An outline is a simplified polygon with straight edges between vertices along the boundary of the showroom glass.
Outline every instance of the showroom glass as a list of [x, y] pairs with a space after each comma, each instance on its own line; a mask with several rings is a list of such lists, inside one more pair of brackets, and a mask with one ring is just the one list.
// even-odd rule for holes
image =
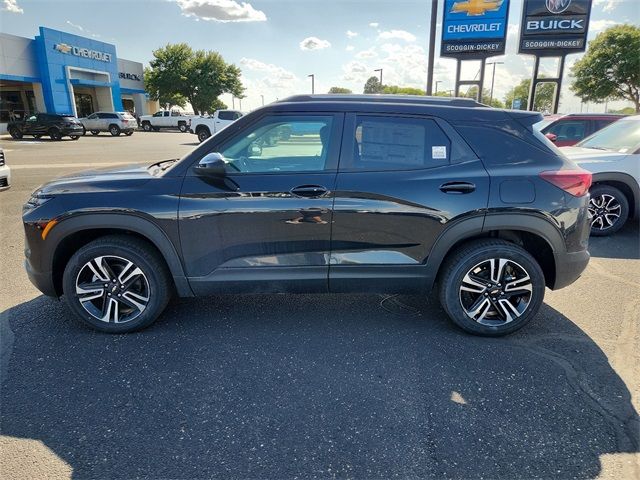
[[324, 171], [327, 160], [333, 121], [332, 116], [277, 116], [265, 117], [255, 125], [223, 145], [219, 152], [230, 165], [227, 169], [230, 173], [264, 173]]
[[356, 121], [353, 156], [342, 161], [340, 169], [346, 171], [410, 170], [430, 168], [449, 164], [451, 142], [435, 121], [430, 119], [363, 116], [359, 116]]
[[607, 150], [623, 153], [631, 153], [640, 143], [640, 120], [633, 116], [632, 118], [619, 120], [594, 134], [578, 144], [579, 147]]

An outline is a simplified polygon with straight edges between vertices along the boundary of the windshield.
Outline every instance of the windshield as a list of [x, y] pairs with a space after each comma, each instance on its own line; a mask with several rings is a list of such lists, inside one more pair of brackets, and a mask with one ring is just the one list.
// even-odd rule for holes
[[533, 128], [539, 131], [541, 131], [546, 127], [555, 121], [557, 119], [543, 119], [543, 120], [533, 125]]
[[580, 147], [612, 151], [622, 153], [633, 153], [640, 145], [640, 117], [634, 117], [626, 119], [622, 119], [599, 131], [576, 145]]

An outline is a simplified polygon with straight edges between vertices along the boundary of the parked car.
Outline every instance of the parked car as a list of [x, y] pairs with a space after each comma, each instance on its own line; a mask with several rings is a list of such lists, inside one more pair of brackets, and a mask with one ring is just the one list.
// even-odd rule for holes
[[593, 184], [590, 189], [591, 199], [589, 208], [592, 215], [591, 234], [597, 236], [611, 235], [619, 230], [629, 218], [637, 218], [640, 214], [640, 116], [636, 115], [622, 119], [601, 130], [573, 147], [566, 147], [561, 149], [564, 154], [581, 167], [593, 173]]
[[190, 133], [196, 134], [200, 142], [202, 142], [211, 136], [229, 125], [242, 116], [242, 112], [233, 110], [217, 110], [213, 115], [206, 117], [195, 117], [191, 119], [189, 129]]
[[621, 114], [580, 114], [572, 114], [556, 116], [549, 122], [545, 122], [546, 118], [539, 125], [539, 129], [553, 142], [559, 147], [574, 145], [585, 138], [625, 116]]
[[161, 110], [151, 115], [144, 115], [140, 116], [141, 127], [142, 127], [144, 131], [158, 131], [162, 128], [170, 128], [177, 129], [182, 132], [187, 132], [189, 128], [190, 116], [185, 115], [178, 111]]
[[[565, 158], [533, 125], [542, 118], [539, 113], [486, 108], [473, 100], [407, 96], [327, 95], [301, 95], [276, 102], [247, 114], [182, 158], [140, 167], [72, 175], [51, 182], [36, 190], [24, 207], [26, 269], [31, 280], [46, 296], [66, 297], [69, 308], [86, 324], [105, 332], [128, 332], [148, 326], [159, 316], [174, 291], [180, 296], [238, 293], [382, 292], [426, 295], [436, 286], [443, 308], [456, 324], [471, 334], [499, 336], [518, 330], [536, 314], [543, 300], [545, 288], [562, 289], [576, 280], [587, 265], [589, 228], [588, 195], [592, 175]], [[264, 137], [281, 128], [305, 132], [304, 139], [282, 138], [269, 148], [255, 147]]]
[[89, 130], [93, 135], [97, 135], [101, 132], [108, 132], [113, 136], [118, 136], [122, 133], [128, 136], [132, 135], [138, 125], [136, 119], [127, 112], [96, 112], [86, 117], [79, 120], [88, 132]]
[[6, 189], [10, 188], [11, 184], [11, 172], [9, 167], [6, 163], [5, 155], [3, 150], [4, 149], [0, 148], [0, 191], [6, 190]]
[[82, 135], [84, 135], [84, 127], [76, 117], [69, 115], [46, 114], [41, 113], [31, 116], [24, 120], [9, 122], [7, 126], [8, 133], [15, 139], [20, 139], [27, 135], [33, 136], [37, 138], [44, 136], [48, 136], [53, 140], [61, 140], [65, 136], [69, 136], [72, 140], [76, 140]]

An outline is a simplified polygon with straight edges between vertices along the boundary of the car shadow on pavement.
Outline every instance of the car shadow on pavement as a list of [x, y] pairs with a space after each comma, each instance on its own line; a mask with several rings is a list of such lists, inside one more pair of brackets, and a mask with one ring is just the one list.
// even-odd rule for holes
[[571, 321], [547, 305], [522, 332], [500, 339], [470, 337], [452, 326], [434, 300], [408, 296], [268, 295], [260, 296], [222, 296], [173, 302], [159, 321], [143, 332], [126, 335], [100, 334], [87, 329], [70, 319], [64, 304], [40, 296], [0, 315], [12, 335], [3, 335], [4, 344], [1, 433], [6, 436], [39, 440], [72, 467], [74, 478], [392, 478], [594, 478], [601, 472], [601, 455], [638, 451], [638, 416], [631, 403], [629, 391], [598, 346]]
[[629, 219], [622, 229], [610, 236], [597, 237], [591, 236], [589, 240], [589, 253], [594, 257], [629, 259], [640, 259], [640, 222], [636, 219]]

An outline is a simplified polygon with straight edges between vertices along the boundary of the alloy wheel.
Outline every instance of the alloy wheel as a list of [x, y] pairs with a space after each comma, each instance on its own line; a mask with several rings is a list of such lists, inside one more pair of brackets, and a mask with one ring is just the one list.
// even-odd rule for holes
[[75, 286], [77, 299], [86, 312], [96, 319], [108, 323], [124, 323], [132, 321], [141, 315], [149, 305], [150, 293], [149, 281], [141, 269], [131, 261], [117, 256], [100, 256], [92, 259], [81, 268], [76, 278]]
[[590, 199], [589, 207], [589, 211], [593, 218], [591, 224], [591, 229], [605, 230], [610, 229], [620, 218], [622, 210], [622, 206], [615, 196], [603, 193]]
[[532, 281], [527, 271], [519, 264], [512, 260], [501, 258], [491, 258], [477, 264], [466, 273], [459, 288], [459, 300], [466, 315], [472, 320], [480, 324], [488, 326], [500, 326], [510, 323], [524, 314], [532, 300], [533, 290]]

